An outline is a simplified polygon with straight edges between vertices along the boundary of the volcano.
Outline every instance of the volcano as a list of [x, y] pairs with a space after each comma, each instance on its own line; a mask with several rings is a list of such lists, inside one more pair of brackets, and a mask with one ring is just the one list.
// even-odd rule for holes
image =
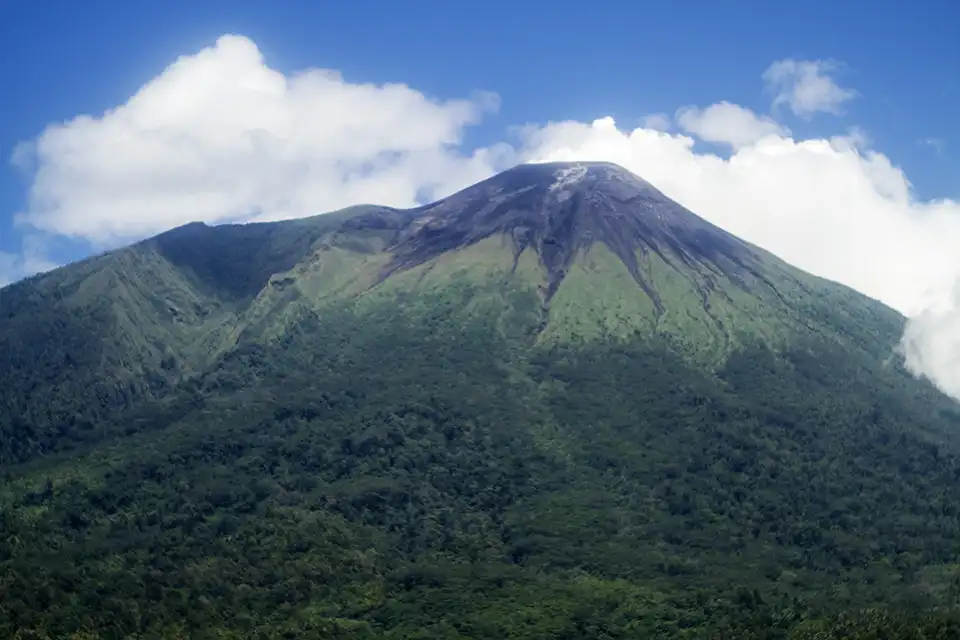
[[296, 221], [216, 226], [195, 223], [0, 289], [0, 635], [41, 637], [677, 637], [800, 638], [853, 628], [949, 627], [960, 515], [960, 415], [954, 402], [904, 371], [895, 352], [905, 321], [898, 313], [844, 286], [808, 274], [707, 222], [623, 168], [605, 162], [520, 165], [436, 202], [408, 210], [368, 204]]

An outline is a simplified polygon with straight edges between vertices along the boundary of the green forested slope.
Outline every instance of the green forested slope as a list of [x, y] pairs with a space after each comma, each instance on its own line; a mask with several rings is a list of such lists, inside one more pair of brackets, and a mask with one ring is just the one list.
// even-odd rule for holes
[[[734, 281], [734, 267], [694, 268], [668, 253], [637, 253], [638, 270], [661, 309], [605, 244], [581, 249], [548, 299], [550, 272], [532, 250], [517, 251], [500, 233], [390, 272], [391, 236], [406, 218], [388, 210], [363, 210], [332, 219], [242, 230], [250, 244], [231, 258], [235, 240], [200, 226], [1, 291], [2, 339], [22, 351], [2, 351], [6, 417], [0, 490], [0, 637], [21, 637], [750, 638], [955, 637], [960, 471], [955, 404], [904, 373], [892, 354], [903, 321], [896, 313], [841, 287], [805, 275], [758, 251]], [[134, 384], [128, 398], [89, 409], [107, 374]], [[88, 417], [88, 428], [64, 421], [53, 410], [34, 418], [48, 397]], [[25, 360], [46, 354], [47, 370], [31, 370]], [[111, 304], [99, 317], [87, 305]], [[277, 262], [288, 248], [296, 263]]]
[[[270, 288], [270, 277], [293, 268], [317, 250], [345, 218], [381, 209], [373, 207], [358, 207], [318, 217], [276, 225], [237, 225], [212, 228], [199, 224], [187, 225], [147, 241], [12, 285], [0, 291], [0, 464], [10, 464], [106, 437], [111, 415], [135, 407], [139, 400], [162, 398], [181, 381], [206, 371], [239, 342], [262, 290]], [[366, 251], [361, 244], [353, 250]]]

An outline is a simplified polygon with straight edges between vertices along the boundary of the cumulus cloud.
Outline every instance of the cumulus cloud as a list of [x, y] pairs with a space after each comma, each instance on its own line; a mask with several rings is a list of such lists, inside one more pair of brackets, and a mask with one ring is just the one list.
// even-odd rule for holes
[[436, 101], [402, 84], [353, 84], [329, 70], [313, 69], [289, 77], [268, 67], [255, 44], [244, 37], [229, 35], [196, 54], [180, 58], [121, 105], [98, 116], [79, 116], [63, 124], [49, 126], [35, 141], [17, 150], [14, 160], [33, 174], [27, 209], [17, 217], [18, 223], [43, 231], [85, 239], [97, 245], [114, 244], [195, 220], [218, 222], [249, 218], [274, 219], [315, 214], [362, 201], [409, 207], [420, 193], [428, 197], [482, 179], [497, 162], [498, 147], [463, 156], [456, 150], [464, 128], [498, 105], [496, 96], [481, 93], [468, 99]]
[[[353, 84], [331, 71], [313, 70], [289, 76], [268, 68], [252, 41], [229, 35], [198, 54], [179, 59], [125, 103], [98, 116], [84, 116], [47, 128], [34, 142], [19, 149], [16, 159], [32, 176], [28, 207], [18, 218], [23, 228], [103, 244], [138, 238], [192, 220], [214, 222], [303, 216], [362, 202], [405, 206], [443, 196], [519, 161], [602, 160], [619, 163], [657, 185], [666, 194], [716, 224], [810, 272], [851, 286], [911, 316], [902, 347], [908, 367], [960, 399], [960, 243], [960, 204], [952, 201], [918, 201], [904, 173], [857, 129], [831, 137], [799, 139], [780, 123], [730, 102], [681, 109], [672, 120], [658, 113], [633, 130], [620, 129], [612, 118], [525, 126], [516, 141], [468, 151], [460, 143], [463, 130], [497, 105], [492, 95], [445, 101], [432, 99], [405, 85]], [[818, 111], [835, 111], [854, 95], [831, 80], [831, 63], [784, 60], [773, 64], [763, 76], [776, 92], [775, 100], [805, 117]], [[41, 265], [26, 254], [17, 258], [0, 255], [0, 269], [9, 279]], [[730, 145], [728, 156], [698, 150], [697, 140]]]
[[769, 117], [759, 116], [750, 110], [728, 102], [721, 102], [702, 109], [695, 107], [684, 107], [677, 112], [677, 121], [682, 129], [704, 141], [729, 144], [736, 149], [752, 144], [767, 136], [782, 136], [790, 133], [787, 129]]
[[838, 85], [830, 74], [838, 70], [838, 65], [832, 61], [801, 61], [790, 59], [784, 59], [771, 64], [763, 74], [768, 90], [774, 93], [774, 106], [787, 105], [796, 115], [807, 118], [818, 112], [841, 113], [843, 104], [857, 96], [856, 92]]
[[943, 296], [908, 321], [900, 347], [900, 352], [904, 355], [907, 366], [915, 375], [928, 377], [943, 391], [955, 398], [960, 399], [960, 286], [955, 286], [949, 294]]

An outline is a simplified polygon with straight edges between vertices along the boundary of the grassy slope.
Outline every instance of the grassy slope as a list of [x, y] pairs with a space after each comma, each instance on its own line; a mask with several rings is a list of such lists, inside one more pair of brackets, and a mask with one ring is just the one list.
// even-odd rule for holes
[[597, 245], [575, 262], [550, 305], [550, 323], [541, 340], [545, 344], [582, 344], [586, 342], [659, 337], [697, 363], [714, 368], [721, 366], [731, 352], [759, 344], [781, 351], [802, 338], [814, 337], [835, 343], [838, 348], [868, 353], [879, 362], [889, 360], [901, 333], [903, 320], [898, 314], [846, 288], [802, 273], [761, 252], [755, 273], [741, 273], [738, 283], [714, 272], [715, 267], [701, 265], [691, 268], [653, 253], [637, 255], [641, 272], [653, 287], [664, 309], [659, 315], [652, 300], [640, 290], [625, 266], [605, 246]]

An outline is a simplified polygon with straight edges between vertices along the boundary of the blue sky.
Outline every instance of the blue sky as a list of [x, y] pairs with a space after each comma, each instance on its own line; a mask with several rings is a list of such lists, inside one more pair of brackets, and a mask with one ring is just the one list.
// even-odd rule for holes
[[[98, 113], [123, 101], [177, 57], [210, 45], [223, 33], [242, 33], [255, 41], [273, 67], [288, 72], [311, 66], [334, 67], [355, 81], [400, 81], [436, 96], [459, 96], [477, 88], [497, 92], [503, 100], [499, 114], [474, 132], [478, 140], [500, 136], [505, 126], [556, 119], [588, 119], [610, 114], [626, 125], [648, 112], [671, 112], [680, 105], [730, 100], [749, 107], [764, 107], [757, 76], [773, 61], [781, 58], [836, 59], [848, 65], [844, 79], [864, 96], [849, 109], [849, 121], [863, 127], [883, 150], [904, 166], [921, 193], [932, 196], [958, 195], [956, 152], [939, 158], [916, 141], [934, 137], [958, 143], [956, 109], [960, 47], [956, 37], [960, 6], [948, 0], [930, 0], [908, 4], [894, 0], [835, 2], [772, 3], [763, 0], [683, 3], [610, 1], [541, 3], [492, 0], [458, 3], [439, 1], [264, 2], [203, 0], [135, 3], [118, 0], [0, 0], [0, 80], [5, 88], [0, 115], [0, 148], [7, 161], [12, 145], [37, 135], [46, 124], [84, 113]], [[4, 175], [3, 192], [24, 190]], [[15, 197], [4, 198], [3, 210], [17, 205]]]
[[222, 34], [242, 34], [255, 43], [269, 67], [286, 75], [310, 67], [337, 69], [348, 82], [400, 82], [436, 100], [463, 98], [480, 89], [499, 95], [499, 109], [485, 114], [479, 124], [458, 129], [467, 150], [510, 139], [512, 126], [563, 120], [587, 122], [610, 115], [626, 130], [640, 125], [646, 115], [728, 101], [762, 115], [771, 113], [771, 97], [760, 77], [772, 62], [785, 59], [837, 61], [831, 76], [858, 96], [843, 105], [842, 113], [804, 119], [782, 108], [775, 116], [798, 139], [839, 135], [856, 127], [869, 138], [869, 145], [903, 168], [918, 196], [925, 199], [960, 196], [960, 121], [956, 117], [960, 52], [954, 29], [960, 22], [960, 5], [946, 1], [908, 4], [894, 1], [771, 3], [767, 1], [656, 3], [614, 1], [590, 3], [478, 2], [264, 2], [224, 1], [135, 3], [109, 0], [0, 0], [0, 155], [0, 251], [22, 256], [25, 242], [42, 244], [42, 263], [64, 263], [105, 246], [13, 223], [13, 213], [24, 210], [33, 175], [10, 162], [16, 144], [35, 139], [47, 126], [87, 114], [97, 117], [122, 103], [179, 57], [212, 46]]

